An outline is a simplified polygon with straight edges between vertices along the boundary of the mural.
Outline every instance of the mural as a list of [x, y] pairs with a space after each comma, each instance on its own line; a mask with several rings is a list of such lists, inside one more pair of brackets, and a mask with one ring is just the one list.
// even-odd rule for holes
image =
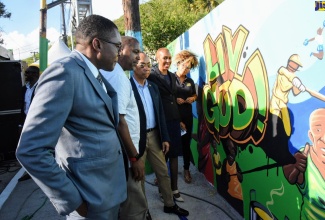
[[188, 49], [199, 55], [200, 66], [189, 74], [198, 87], [198, 99], [193, 114], [197, 127], [193, 136], [192, 149], [197, 167], [216, 188], [221, 195], [246, 219], [325, 219], [325, 62], [323, 58], [323, 30], [325, 26], [325, 2], [284, 0], [250, 0], [246, 1], [234, 0], [227, 0], [168, 46], [173, 55], [183, 49]]

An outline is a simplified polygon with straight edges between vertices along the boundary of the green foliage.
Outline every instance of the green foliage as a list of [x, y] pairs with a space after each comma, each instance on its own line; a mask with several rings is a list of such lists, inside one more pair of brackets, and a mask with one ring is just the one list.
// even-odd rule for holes
[[5, 5], [0, 1], [0, 18], [10, 18], [11, 17], [11, 13], [9, 12], [5, 9]]
[[[0, 18], [9, 18], [11, 17], [11, 13], [9, 12], [5, 9], [5, 5], [0, 1]], [[4, 43], [2, 38], [1, 37], [0, 39], [0, 45]], [[1, 35], [0, 33], [0, 38], [1, 36]]]
[[208, 13], [211, 11], [220, 4], [223, 0], [187, 0], [187, 1], [190, 5], [191, 10], [197, 13], [198, 12], [200, 12], [204, 11]]
[[[30, 57], [29, 57], [23, 60], [24, 61], [26, 62], [28, 66], [33, 63], [35, 62], [34, 57], [32, 56]], [[39, 60], [39, 53], [36, 53], [35, 55], [35, 59], [38, 60]]]
[[190, 6], [186, 0], [152, 0], [147, 3], [140, 6], [140, 12], [141, 26], [144, 46], [150, 51], [154, 51], [161, 47], [165, 47], [176, 38], [192, 26], [196, 22], [206, 14], [202, 13], [195, 14], [190, 11]]
[[[191, 3], [190, 0], [152, 0], [140, 5], [140, 18], [142, 35], [143, 45], [146, 51], [149, 55], [154, 53], [158, 48], [165, 47], [180, 35], [188, 29], [209, 12], [203, 8], [199, 7], [194, 11], [191, 7]], [[114, 21], [118, 27], [121, 34], [124, 35], [124, 18], [123, 16], [118, 19]], [[214, 5], [210, 7], [215, 7]]]
[[119, 34], [120, 32], [121, 36], [124, 36], [125, 34], [125, 27], [124, 20], [124, 16], [121, 16], [120, 18], [114, 21], [114, 22], [118, 28], [119, 30]]

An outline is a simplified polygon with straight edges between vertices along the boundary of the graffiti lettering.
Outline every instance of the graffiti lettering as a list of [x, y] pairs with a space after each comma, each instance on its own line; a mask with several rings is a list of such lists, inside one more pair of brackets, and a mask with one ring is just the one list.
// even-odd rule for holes
[[244, 47], [249, 32], [241, 25], [232, 36], [230, 28], [223, 27], [221, 35], [220, 33], [214, 42], [209, 34], [204, 41], [204, 50], [208, 80], [208, 84], [203, 87], [203, 110], [205, 118], [207, 122], [209, 131], [219, 143], [220, 138], [229, 137], [238, 143], [245, 143], [251, 139], [256, 145], [261, 141], [264, 135], [268, 113], [269, 100], [267, 75], [265, 65], [261, 54], [258, 49], [252, 54], [246, 62], [243, 71], [241, 75], [237, 73], [240, 60]]

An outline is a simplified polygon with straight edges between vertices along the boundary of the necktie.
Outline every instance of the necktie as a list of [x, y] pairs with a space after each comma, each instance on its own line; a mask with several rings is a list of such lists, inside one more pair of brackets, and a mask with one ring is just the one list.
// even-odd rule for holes
[[103, 81], [100, 73], [98, 73], [98, 76], [96, 78], [100, 84], [102, 87], [103, 85]]

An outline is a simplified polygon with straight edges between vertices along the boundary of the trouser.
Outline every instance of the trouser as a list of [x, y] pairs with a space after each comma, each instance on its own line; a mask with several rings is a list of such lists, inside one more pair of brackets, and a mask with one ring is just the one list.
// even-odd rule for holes
[[164, 205], [169, 207], [174, 205], [173, 197], [171, 189], [170, 178], [168, 174], [168, 170], [165, 159], [165, 156], [162, 150], [160, 142], [158, 129], [156, 129], [152, 131], [148, 133], [147, 132], [146, 147], [145, 151], [141, 159], [145, 162], [147, 158], [157, 178], [159, 188], [164, 200]]
[[148, 210], [148, 206], [147, 201], [144, 190], [143, 185], [141, 181], [135, 181], [132, 177], [132, 171], [133, 170], [129, 169], [129, 175], [127, 185], [127, 198], [122, 204], [121, 202], [120, 213], [120, 219], [123, 220], [142, 220], [146, 219], [146, 214]]

